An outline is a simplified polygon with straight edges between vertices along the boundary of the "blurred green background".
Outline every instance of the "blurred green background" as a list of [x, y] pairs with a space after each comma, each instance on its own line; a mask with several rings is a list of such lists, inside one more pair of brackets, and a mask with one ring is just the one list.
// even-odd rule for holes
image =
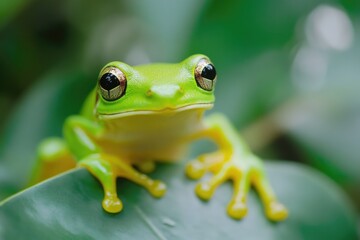
[[[215, 110], [227, 114], [252, 147], [256, 153], [265, 158], [302, 162], [320, 170], [339, 184], [346, 192], [355, 205], [360, 206], [360, 96], [360, 0], [311, 0], [293, 1], [285, 0], [197, 1], [189, 0], [115, 1], [83, 0], [75, 1], [15, 0], [0, 2], [0, 126], [4, 136], [0, 145], [1, 153], [6, 156], [10, 144], [6, 136], [13, 133], [15, 119], [29, 118], [27, 128], [34, 126], [32, 115], [42, 115], [40, 105], [32, 105], [32, 112], [26, 105], [30, 96], [35, 97], [57, 86], [58, 82], [77, 78], [86, 79], [68, 87], [72, 89], [67, 106], [58, 106], [54, 113], [66, 108], [69, 113], [76, 113], [80, 108], [79, 104], [72, 105], [72, 99], [82, 99], [91, 88], [95, 86], [98, 72], [104, 64], [115, 59], [135, 65], [151, 62], [177, 62], [194, 53], [203, 53], [210, 57], [217, 69], [218, 75]], [[27, 179], [32, 162], [23, 159], [24, 164], [14, 168], [23, 168], [21, 176], [12, 181], [12, 186], [2, 197], [15, 192]], [[19, 150], [21, 156], [25, 157], [40, 139], [34, 139], [34, 144], [25, 149]], [[17, 164], [3, 160], [3, 169], [11, 168]], [[59, 127], [53, 134], [60, 134], [62, 118], [56, 121]], [[47, 87], [36, 88], [44, 82], [48, 82]], [[25, 128], [17, 131], [27, 137]]]

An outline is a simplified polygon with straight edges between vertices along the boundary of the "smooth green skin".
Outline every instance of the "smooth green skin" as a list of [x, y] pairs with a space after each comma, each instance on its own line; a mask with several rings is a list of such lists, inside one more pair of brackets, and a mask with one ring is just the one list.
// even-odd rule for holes
[[[101, 98], [96, 108], [97, 114], [110, 114], [144, 110], [161, 110], [165, 108], [169, 108], [176, 109], [185, 106], [198, 103], [213, 103], [215, 99], [213, 91], [206, 91], [197, 86], [194, 76], [194, 70], [200, 59], [208, 57], [199, 54], [192, 56], [177, 64], [156, 64], [142, 65], [133, 67], [121, 62], [111, 62], [104, 66], [104, 69], [109, 66], [114, 66], [122, 70], [128, 79], [128, 84], [126, 94], [118, 100], [109, 102]], [[93, 114], [94, 95], [91, 95], [86, 104], [84, 114]], [[162, 92], [154, 92], [155, 97], [147, 97], [146, 92], [155, 87], [162, 87]], [[171, 95], [171, 87], [178, 86], [185, 95]]]
[[[213, 91], [206, 91], [197, 86], [194, 76], [194, 70], [200, 59], [208, 57], [199, 54], [192, 56], [177, 64], [158, 64], [142, 65], [133, 67], [121, 62], [111, 62], [104, 66], [102, 70], [109, 66], [114, 66], [120, 69], [125, 75], [127, 79], [127, 87], [125, 95], [114, 101], [108, 101], [104, 99], [98, 91], [98, 86], [92, 91], [85, 101], [81, 114], [67, 119], [64, 128], [64, 134], [67, 139], [69, 147], [74, 153], [78, 160], [80, 160], [91, 153], [97, 153], [101, 150], [93, 145], [86, 139], [81, 139], [73, 130], [79, 126], [89, 134], [95, 136], [102, 134], [106, 134], [106, 130], [103, 126], [103, 120], [97, 117], [99, 115], [110, 115], [124, 113], [135, 114], [139, 111], [158, 111], [166, 108], [175, 109], [194, 104], [201, 103], [213, 103], [215, 99]], [[172, 88], [178, 86], [186, 94], [180, 95], [172, 95]], [[163, 89], [158, 92], [153, 91], [153, 97], [146, 96], [149, 90], [159, 86]], [[97, 95], [99, 96], [96, 106], [93, 105], [96, 101]]]
[[[213, 195], [218, 186], [228, 179], [234, 180], [234, 194], [227, 207], [228, 214], [234, 218], [241, 219], [247, 214], [246, 197], [251, 184], [257, 189], [263, 202], [266, 216], [270, 219], [276, 221], [284, 220], [288, 214], [286, 208], [279, 203], [265, 175], [261, 160], [253, 155], [225, 116], [218, 114], [214, 114], [202, 120], [202, 113], [211, 107], [214, 101], [214, 88], [210, 91], [205, 90], [198, 86], [195, 77], [195, 70], [200, 60], [205, 59], [211, 62], [206, 56], [198, 54], [192, 56], [177, 64], [152, 64], [133, 67], [121, 62], [112, 62], [106, 65], [103, 69], [110, 66], [120, 69], [126, 77], [127, 83], [126, 93], [117, 100], [111, 101], [104, 99], [101, 95], [99, 87], [92, 91], [86, 100], [81, 114], [68, 117], [64, 125], [64, 137], [66, 143], [62, 144], [57, 139], [41, 144], [38, 152], [40, 162], [48, 162], [54, 159], [64, 159], [62, 154], [68, 152], [64, 148], [68, 147], [80, 165], [88, 169], [103, 185], [105, 197], [102, 203], [105, 210], [112, 213], [120, 212], [124, 206], [117, 196], [116, 185], [116, 177], [124, 177], [144, 187], [155, 197], [164, 196], [166, 189], [162, 182], [153, 180], [135, 170], [131, 165], [151, 161], [156, 161], [158, 156], [166, 158], [166, 151], [176, 152], [176, 145], [183, 145], [200, 138], [211, 138], [219, 145], [219, 151], [202, 155], [196, 160], [187, 166], [186, 173], [190, 178], [199, 179], [208, 171], [214, 172], [214, 176], [209, 180], [196, 185], [196, 192], [199, 197], [208, 201]], [[151, 151], [143, 154], [144, 149], [150, 146]], [[169, 143], [160, 139], [169, 139], [171, 145], [164, 145]], [[176, 154], [170, 156], [176, 159], [180, 156]], [[123, 134], [127, 129], [131, 129], [130, 133]], [[110, 117], [116, 121], [115, 125], [109, 118]], [[145, 121], [136, 120], [145, 117]], [[54, 146], [59, 146], [57, 150], [53, 150]], [[156, 129], [154, 134], [150, 128]], [[104, 73], [102, 69], [99, 78]], [[173, 114], [178, 117], [172, 119]], [[129, 149], [130, 153], [123, 153]], [[134, 135], [136, 140], [134, 145]]]

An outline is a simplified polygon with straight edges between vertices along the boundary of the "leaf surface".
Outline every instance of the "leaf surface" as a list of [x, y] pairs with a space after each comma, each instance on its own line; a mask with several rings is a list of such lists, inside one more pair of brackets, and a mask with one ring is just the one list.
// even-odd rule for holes
[[124, 204], [124, 210], [119, 214], [109, 214], [103, 211], [101, 204], [103, 193], [100, 183], [84, 169], [77, 169], [33, 187], [3, 202], [0, 208], [0, 215], [1, 227], [0, 233], [1, 239], [158, 239], [236, 239], [241, 236], [250, 239], [356, 239], [356, 219], [347, 201], [335, 185], [321, 174], [302, 166], [295, 164], [272, 163], [267, 165], [267, 170], [272, 184], [279, 198], [290, 209], [290, 218], [284, 222], [273, 223], [265, 219], [260, 201], [254, 192], [250, 192], [248, 200], [249, 211], [247, 217], [241, 221], [234, 220], [227, 216], [225, 208], [231, 196], [231, 184], [226, 184], [220, 187], [210, 202], [203, 202], [196, 197], [193, 191], [195, 184], [184, 176], [183, 166], [179, 164], [163, 165], [159, 167], [153, 177], [164, 180], [168, 186], [168, 191], [165, 197], [158, 199], [153, 198], [146, 190], [127, 181], [119, 179], [118, 184], [118, 193]]

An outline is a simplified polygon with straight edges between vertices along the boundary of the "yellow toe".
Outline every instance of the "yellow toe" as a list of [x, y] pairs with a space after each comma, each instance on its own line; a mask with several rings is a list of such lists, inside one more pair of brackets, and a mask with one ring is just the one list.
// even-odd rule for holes
[[150, 161], [144, 161], [146, 162], [142, 162], [142, 163], [137, 165], [137, 166], [141, 172], [146, 173], [150, 173], [154, 171], [156, 166], [155, 166], [154, 162]]
[[201, 163], [194, 161], [196, 162], [192, 162], [188, 164], [187, 163], [186, 169], [187, 170], [185, 170], [188, 177], [195, 180], [198, 179], [199, 179], [204, 175], [205, 171], [205, 169]]
[[163, 182], [159, 181], [155, 180], [157, 181], [153, 181], [153, 182], [149, 188], [148, 189], [152, 196], [157, 197], [162, 197], [166, 192], [166, 186]]
[[266, 214], [269, 219], [273, 221], [280, 221], [285, 220], [288, 216], [288, 212], [286, 208], [280, 203], [276, 202], [270, 202], [266, 208]]
[[104, 210], [110, 213], [116, 213], [120, 212], [123, 208], [123, 204], [122, 203], [118, 197], [107, 197], [103, 200], [102, 205], [104, 209]]
[[228, 214], [233, 218], [237, 219], [241, 219], [245, 216], [247, 215], [248, 209], [245, 203], [241, 202], [233, 202], [229, 204], [227, 210]]
[[205, 182], [204, 182], [196, 185], [195, 191], [199, 198], [203, 199], [204, 200], [208, 200], [212, 197], [213, 193], [213, 189], [211, 187], [209, 183]]

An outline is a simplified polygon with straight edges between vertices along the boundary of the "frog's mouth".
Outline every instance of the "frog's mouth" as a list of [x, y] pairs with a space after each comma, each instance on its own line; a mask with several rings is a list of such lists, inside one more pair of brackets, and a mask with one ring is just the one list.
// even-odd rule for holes
[[139, 115], [161, 114], [169, 114], [186, 111], [192, 110], [196, 110], [196, 109], [205, 111], [206, 110], [210, 109], [213, 107], [214, 103], [195, 103], [197, 104], [192, 104], [179, 107], [175, 108], [165, 107], [167, 108], [152, 110], [131, 110], [119, 113], [102, 113], [96, 112], [95, 115], [100, 119], [113, 119], [130, 116]]

